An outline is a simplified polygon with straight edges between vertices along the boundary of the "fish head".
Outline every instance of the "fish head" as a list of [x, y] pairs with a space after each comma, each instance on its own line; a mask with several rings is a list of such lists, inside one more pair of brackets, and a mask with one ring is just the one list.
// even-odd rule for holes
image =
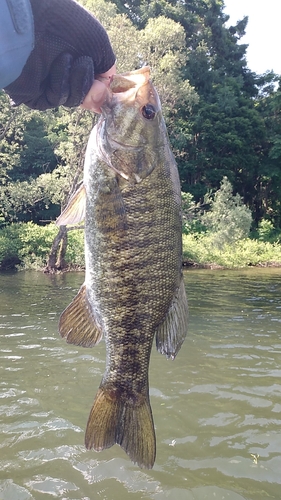
[[162, 129], [161, 125], [163, 121], [160, 102], [158, 94], [150, 79], [150, 68], [146, 67], [138, 70], [120, 75], [115, 75], [112, 80], [108, 97], [102, 107], [102, 116], [98, 124], [97, 143], [102, 159], [122, 177], [131, 183], [138, 183], [150, 174], [157, 164], [158, 151], [161, 146]]

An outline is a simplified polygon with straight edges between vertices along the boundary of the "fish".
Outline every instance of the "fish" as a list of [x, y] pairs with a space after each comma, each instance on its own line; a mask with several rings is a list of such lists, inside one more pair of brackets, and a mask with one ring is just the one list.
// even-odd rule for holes
[[100, 451], [119, 443], [133, 462], [141, 468], [152, 469], [156, 455], [156, 439], [152, 411], [149, 396], [149, 364], [154, 337], [157, 350], [171, 359], [175, 358], [187, 334], [188, 318], [188, 307], [182, 271], [182, 226], [180, 181], [176, 162], [171, 149], [157, 91], [151, 80], [149, 66], [134, 71], [114, 76], [101, 115], [89, 138], [85, 158], [83, 183], [57, 221], [58, 225], [75, 224], [85, 219], [85, 282], [69, 306], [62, 312], [59, 322], [59, 333], [70, 344], [92, 348], [104, 337], [106, 348], [106, 367], [89, 416], [85, 436], [85, 448]]

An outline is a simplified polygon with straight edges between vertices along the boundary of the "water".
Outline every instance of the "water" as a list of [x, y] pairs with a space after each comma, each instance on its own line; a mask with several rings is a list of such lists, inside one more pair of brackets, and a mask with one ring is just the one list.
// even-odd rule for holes
[[157, 434], [157, 457], [154, 469], [147, 471], [134, 466], [119, 445], [99, 453], [84, 449], [84, 432], [89, 412], [105, 366], [105, 352], [104, 343], [90, 350], [68, 345], [56, 334], [59, 314], [74, 296], [83, 280], [83, 274], [73, 273], [53, 277], [33, 272], [0, 274], [0, 499], [10, 500], [41, 499], [77, 499], [125, 500], [129, 499], [176, 500], [251, 500], [280, 499], [281, 493], [281, 269], [244, 271], [186, 271], [185, 276], [190, 308], [190, 327], [188, 337], [175, 361], [169, 361], [153, 350], [150, 368], [151, 400]]

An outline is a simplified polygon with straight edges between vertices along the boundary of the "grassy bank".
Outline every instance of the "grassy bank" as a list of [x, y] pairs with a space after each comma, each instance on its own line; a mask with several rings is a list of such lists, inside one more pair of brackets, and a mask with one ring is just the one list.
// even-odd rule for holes
[[200, 267], [213, 267], [236, 268], [241, 268], [251, 266], [281, 266], [281, 245], [278, 243], [273, 243], [247, 238], [239, 240], [230, 244], [225, 244], [220, 247], [214, 244], [214, 237], [204, 234], [200, 235], [196, 234], [190, 234], [188, 235], [183, 235], [183, 253], [184, 263], [191, 265], [196, 265]]
[[[248, 238], [229, 244], [225, 244], [220, 247], [214, 243], [212, 236], [205, 234], [189, 234], [183, 236], [183, 255], [185, 264], [201, 267], [212, 267], [241, 268], [249, 266], [258, 266], [281, 265], [281, 245], [277, 243], [271, 243]], [[0, 230], [0, 266], [2, 270], [16, 267], [20, 269], [34, 269], [41, 270], [45, 267], [50, 249], [54, 238], [58, 231], [57, 227], [53, 224], [45, 226], [38, 226], [31, 222], [23, 224], [13, 224]], [[84, 267], [84, 247], [82, 230], [75, 230], [68, 233], [68, 245], [65, 260], [69, 267]]]

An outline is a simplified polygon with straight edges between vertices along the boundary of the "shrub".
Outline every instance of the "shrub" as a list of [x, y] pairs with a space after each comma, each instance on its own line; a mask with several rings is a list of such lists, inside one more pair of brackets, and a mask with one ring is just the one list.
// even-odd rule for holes
[[235, 268], [259, 265], [281, 265], [281, 245], [277, 243], [272, 244], [256, 240], [246, 239], [240, 240], [230, 244], [225, 243], [222, 249], [214, 245], [212, 235], [190, 235], [183, 235], [183, 253], [184, 259], [195, 263], [202, 266], [216, 265], [231, 268]]
[[72, 230], [68, 232], [68, 242], [66, 255], [65, 260], [69, 265], [80, 266], [85, 266], [84, 245], [84, 230], [80, 229], [75, 229], [77, 230]]
[[267, 241], [272, 243], [277, 241], [280, 237], [280, 229], [279, 231], [276, 229], [271, 221], [267, 219], [262, 219], [259, 223], [257, 229], [254, 234], [254, 237], [261, 241]]
[[20, 229], [19, 238], [21, 242], [21, 246], [19, 250], [19, 257], [24, 268], [35, 269], [43, 268], [46, 264], [47, 258], [54, 238], [57, 232], [57, 227], [53, 224], [42, 226], [37, 225], [32, 222], [27, 222], [29, 223], [20, 224]]
[[[25, 269], [43, 269], [46, 265], [49, 253], [54, 239], [59, 229], [53, 224], [42, 226], [37, 225], [32, 222], [27, 223], [14, 223], [0, 230], [0, 268], [5, 269], [19, 266]], [[69, 265], [84, 266], [84, 251], [83, 230], [74, 230], [68, 232], [68, 245], [65, 260]]]
[[215, 246], [222, 248], [225, 244], [229, 244], [248, 237], [252, 221], [252, 217], [250, 209], [244, 204], [240, 195], [239, 194], [233, 195], [231, 183], [228, 181], [227, 177], [223, 177], [220, 188], [213, 196], [207, 195], [204, 202], [210, 205], [210, 210], [203, 215], [201, 219], [203, 224], [208, 228], [208, 234], [212, 237], [212, 241]]
[[206, 232], [206, 226], [202, 222], [202, 207], [200, 203], [196, 203], [192, 194], [191, 193], [181, 192], [182, 204], [182, 228], [183, 234], [198, 233]]
[[19, 264], [20, 264], [19, 251], [21, 245], [19, 237], [19, 224], [12, 224], [11, 226], [2, 228], [0, 231], [0, 269], [5, 269], [12, 268]]

